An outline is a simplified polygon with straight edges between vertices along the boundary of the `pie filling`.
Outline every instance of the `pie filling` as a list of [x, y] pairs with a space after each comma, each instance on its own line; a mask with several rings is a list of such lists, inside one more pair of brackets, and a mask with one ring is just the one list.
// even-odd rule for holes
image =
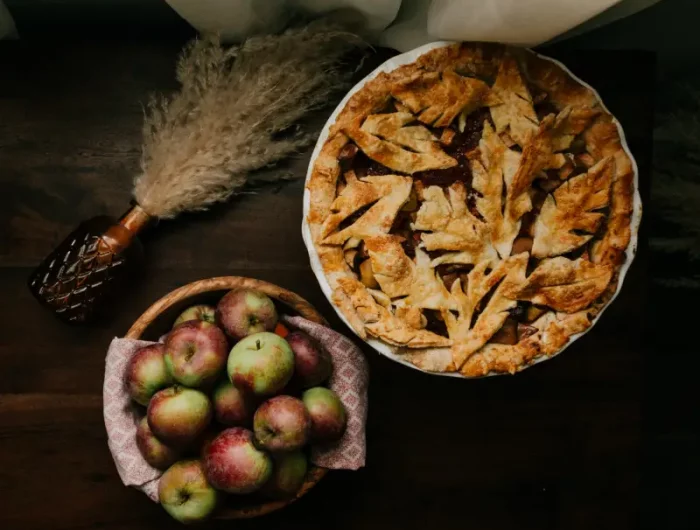
[[615, 204], [613, 181], [621, 176], [620, 148], [608, 154], [590, 139], [599, 120], [610, 118], [598, 105], [565, 105], [524, 76], [516, 60], [504, 53], [494, 77], [465, 76], [448, 68], [436, 72], [423, 69], [387, 84], [387, 97], [371, 112], [358, 115], [341, 129], [343, 144], [337, 153], [335, 198], [319, 224], [315, 239], [318, 248], [341, 249], [346, 273], [337, 275], [333, 286], [339, 301], [345, 300], [363, 327], [360, 331], [404, 349], [410, 361], [427, 370], [460, 371], [466, 375], [483, 375], [491, 371], [516, 371], [540, 355], [556, 353], [572, 334], [586, 328], [604, 302], [616, 267], [624, 260], [624, 253], [602, 252], [610, 247], [608, 219]]

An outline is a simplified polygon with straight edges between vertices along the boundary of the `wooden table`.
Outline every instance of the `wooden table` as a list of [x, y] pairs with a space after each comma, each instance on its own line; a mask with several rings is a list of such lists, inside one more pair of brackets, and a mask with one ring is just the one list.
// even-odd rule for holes
[[[300, 235], [302, 181], [244, 196], [206, 212], [163, 223], [145, 237], [149, 261], [143, 282], [114, 305], [113, 318], [89, 329], [65, 326], [38, 305], [24, 285], [29, 272], [79, 221], [97, 214], [121, 214], [130, 199], [130, 183], [138, 168], [142, 106], [152, 91], [174, 89], [173, 66], [179, 44], [85, 42], [62, 45], [0, 43], [0, 180], [2, 192], [0, 254], [2, 303], [0, 353], [0, 528], [5, 530], [106, 528], [130, 530], [177, 527], [160, 507], [120, 483], [106, 444], [101, 402], [104, 353], [111, 338], [121, 335], [150, 303], [173, 288], [198, 279], [220, 275], [246, 275], [270, 281], [296, 291], [317, 306], [339, 330], [345, 330], [318, 287]], [[255, 521], [211, 524], [220, 528], [374, 528], [575, 529], [628, 528], [634, 525], [640, 508], [641, 389], [647, 258], [644, 244], [619, 296], [593, 331], [557, 358], [514, 377], [467, 381], [428, 376], [398, 365], [365, 348], [371, 369], [367, 467], [359, 472], [333, 472], [305, 498], [283, 511]], [[654, 57], [643, 53], [586, 53], [564, 57], [572, 69], [599, 89], [610, 110], [621, 120], [640, 168], [643, 195], [649, 187]], [[289, 164], [299, 176], [305, 173], [310, 149]]]

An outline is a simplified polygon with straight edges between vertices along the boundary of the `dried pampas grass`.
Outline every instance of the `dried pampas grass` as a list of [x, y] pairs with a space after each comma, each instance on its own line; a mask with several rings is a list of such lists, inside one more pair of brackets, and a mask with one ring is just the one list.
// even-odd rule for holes
[[144, 126], [143, 154], [141, 164], [142, 174], [135, 179], [134, 196], [141, 207], [152, 216], [170, 219], [185, 211], [202, 210], [213, 203], [225, 200], [247, 183], [249, 172], [271, 165], [310, 143], [315, 135], [294, 126], [310, 111], [328, 104], [330, 96], [346, 86], [352, 71], [342, 68], [341, 61], [350, 50], [362, 44], [358, 37], [321, 23], [301, 29], [290, 30], [281, 35], [250, 38], [239, 46], [226, 49], [215, 39], [196, 40], [185, 48], [177, 66], [177, 78], [183, 87], [171, 98], [155, 98], [149, 106]]

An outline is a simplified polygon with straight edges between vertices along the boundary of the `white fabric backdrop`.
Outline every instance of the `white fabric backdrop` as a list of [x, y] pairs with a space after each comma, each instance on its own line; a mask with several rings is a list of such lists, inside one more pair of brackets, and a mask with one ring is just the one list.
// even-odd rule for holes
[[661, 0], [262, 0], [166, 0], [178, 13], [200, 31], [219, 32], [228, 40], [236, 41], [255, 33], [275, 31], [284, 25], [289, 8], [301, 7], [314, 13], [320, 14], [343, 8], [353, 8], [363, 17], [368, 39], [373, 42], [405, 51], [434, 40], [476, 40], [495, 41], [532, 46], [549, 40], [595, 17], [595, 24], [600, 25], [647, 7]]
[[[591, 29], [645, 8], [661, 0], [164, 0], [199, 31], [219, 32], [229, 41], [240, 40], [252, 34], [277, 31], [285, 25], [290, 8], [300, 7], [317, 15], [340, 9], [353, 9], [361, 18], [366, 37], [372, 42], [405, 51], [425, 43], [441, 39], [499, 41], [525, 45], [535, 45], [563, 34], [567, 36]], [[0, 38], [15, 38], [17, 34], [11, 15], [0, 0]]]

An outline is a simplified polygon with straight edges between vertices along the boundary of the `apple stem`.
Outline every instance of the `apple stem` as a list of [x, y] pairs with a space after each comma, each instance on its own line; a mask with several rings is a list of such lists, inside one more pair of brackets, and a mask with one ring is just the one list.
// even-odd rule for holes
[[178, 491], [179, 500], [180, 504], [183, 504], [187, 502], [190, 498], [190, 493], [187, 492], [183, 490]]

